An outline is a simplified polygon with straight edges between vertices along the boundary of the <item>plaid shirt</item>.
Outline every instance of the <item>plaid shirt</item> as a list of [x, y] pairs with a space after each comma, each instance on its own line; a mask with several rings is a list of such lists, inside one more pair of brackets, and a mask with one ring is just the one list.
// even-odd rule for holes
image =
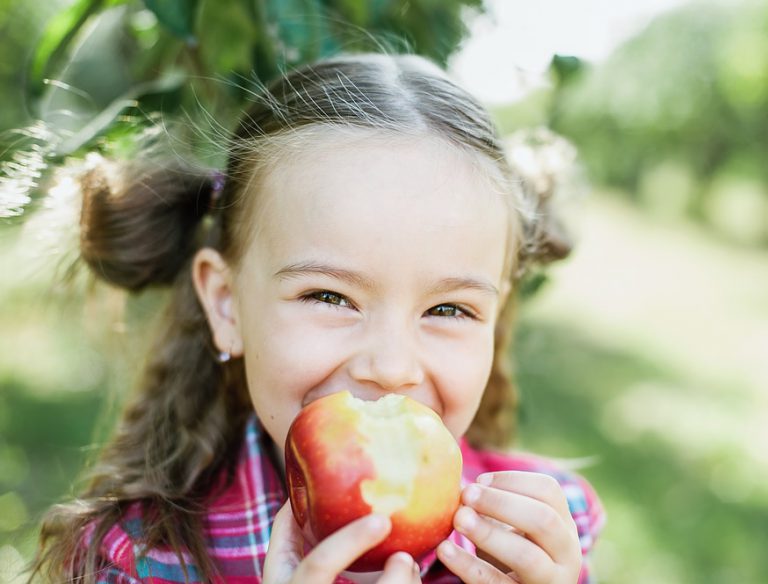
[[[286, 491], [279, 473], [268, 454], [271, 443], [254, 417], [247, 427], [244, 445], [233, 480], [210, 504], [204, 528], [209, 553], [219, 569], [217, 584], [258, 584], [261, 579], [272, 523], [277, 512], [287, 499]], [[98, 584], [166, 584], [187, 582], [194, 583], [204, 582], [189, 557], [185, 557], [188, 579], [186, 579], [178, 557], [168, 549], [143, 550], [139, 543], [142, 530], [142, 516], [138, 503], [129, 507], [121, 521], [110, 529], [100, 544], [100, 557], [102, 564]], [[461, 445], [464, 459], [463, 482], [472, 482], [480, 473], [507, 470], [521, 470], [547, 473], [557, 479], [564, 489], [578, 530], [585, 561], [578, 584], [590, 583], [586, 556], [604, 522], [603, 508], [589, 484], [581, 477], [563, 471], [549, 461], [529, 456], [511, 456], [472, 449], [463, 441]], [[423, 583], [446, 584], [460, 582], [432, 554], [421, 561]], [[474, 553], [474, 546], [456, 531], [449, 536], [455, 543]], [[90, 542], [91, 528], [83, 539], [83, 546]], [[341, 584], [349, 582], [340, 576], [335, 583]]]

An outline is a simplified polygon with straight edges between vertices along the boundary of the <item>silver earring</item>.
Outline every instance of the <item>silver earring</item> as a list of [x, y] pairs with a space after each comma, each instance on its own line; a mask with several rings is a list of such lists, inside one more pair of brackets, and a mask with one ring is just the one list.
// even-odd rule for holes
[[231, 355], [229, 352], [223, 351], [219, 353], [217, 359], [219, 363], [225, 363], [231, 360]]

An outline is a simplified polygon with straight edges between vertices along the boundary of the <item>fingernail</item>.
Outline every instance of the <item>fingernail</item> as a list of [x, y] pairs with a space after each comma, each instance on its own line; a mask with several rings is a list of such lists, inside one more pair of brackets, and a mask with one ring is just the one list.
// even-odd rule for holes
[[412, 566], [415, 564], [411, 556], [407, 553], [402, 551], [394, 553], [396, 561], [405, 565]]
[[492, 481], [492, 475], [490, 474], [482, 474], [477, 477], [476, 482], [482, 485], [486, 486], [490, 486]]
[[438, 551], [443, 557], [447, 558], [451, 558], [455, 556], [455, 550], [452, 543], [446, 540], [441, 543], [438, 547]]
[[456, 515], [456, 522], [458, 531], [465, 533], [471, 530], [475, 527], [477, 521], [477, 517], [474, 511], [468, 507], [461, 507]]
[[473, 504], [479, 499], [481, 494], [480, 489], [475, 485], [471, 484], [464, 489], [463, 497], [465, 504]]

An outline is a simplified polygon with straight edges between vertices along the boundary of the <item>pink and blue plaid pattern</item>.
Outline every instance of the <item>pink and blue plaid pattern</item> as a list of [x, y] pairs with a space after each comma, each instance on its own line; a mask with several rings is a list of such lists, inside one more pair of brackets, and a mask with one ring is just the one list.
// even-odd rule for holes
[[[209, 554], [220, 571], [215, 584], [256, 584], [260, 582], [274, 516], [287, 498], [281, 477], [269, 458], [269, 440], [254, 417], [247, 426], [245, 444], [240, 456], [234, 479], [210, 504], [204, 528]], [[188, 556], [184, 557], [187, 567], [186, 577], [178, 557], [170, 550], [156, 549], [143, 550], [140, 544], [142, 517], [140, 506], [137, 502], [128, 508], [121, 521], [110, 529], [100, 544], [102, 564], [98, 580], [99, 584], [153, 584], [202, 583], [202, 578]], [[551, 462], [531, 456], [513, 456], [474, 450], [462, 441], [462, 453], [464, 457], [464, 483], [472, 482], [480, 473], [507, 470], [520, 470], [546, 473], [557, 479], [563, 487], [578, 529], [585, 561], [578, 584], [590, 583], [586, 557], [604, 523], [603, 508], [591, 486], [581, 477], [561, 470]], [[447, 571], [432, 554], [421, 562], [423, 582], [433, 584], [457, 583], [458, 579]], [[463, 548], [475, 552], [472, 544], [455, 531], [450, 538]], [[88, 530], [83, 540], [83, 546], [89, 543], [92, 530]], [[337, 584], [347, 583], [346, 579], [338, 578]]]

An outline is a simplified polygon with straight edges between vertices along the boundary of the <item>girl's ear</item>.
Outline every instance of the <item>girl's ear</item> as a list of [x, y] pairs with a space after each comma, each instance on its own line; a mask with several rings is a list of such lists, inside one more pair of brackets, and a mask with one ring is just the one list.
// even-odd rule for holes
[[225, 352], [234, 357], [240, 357], [243, 353], [243, 344], [233, 292], [233, 274], [228, 264], [216, 250], [209, 248], [203, 248], [197, 252], [193, 260], [192, 269], [193, 282], [200, 302], [206, 314], [216, 348], [221, 352]]

